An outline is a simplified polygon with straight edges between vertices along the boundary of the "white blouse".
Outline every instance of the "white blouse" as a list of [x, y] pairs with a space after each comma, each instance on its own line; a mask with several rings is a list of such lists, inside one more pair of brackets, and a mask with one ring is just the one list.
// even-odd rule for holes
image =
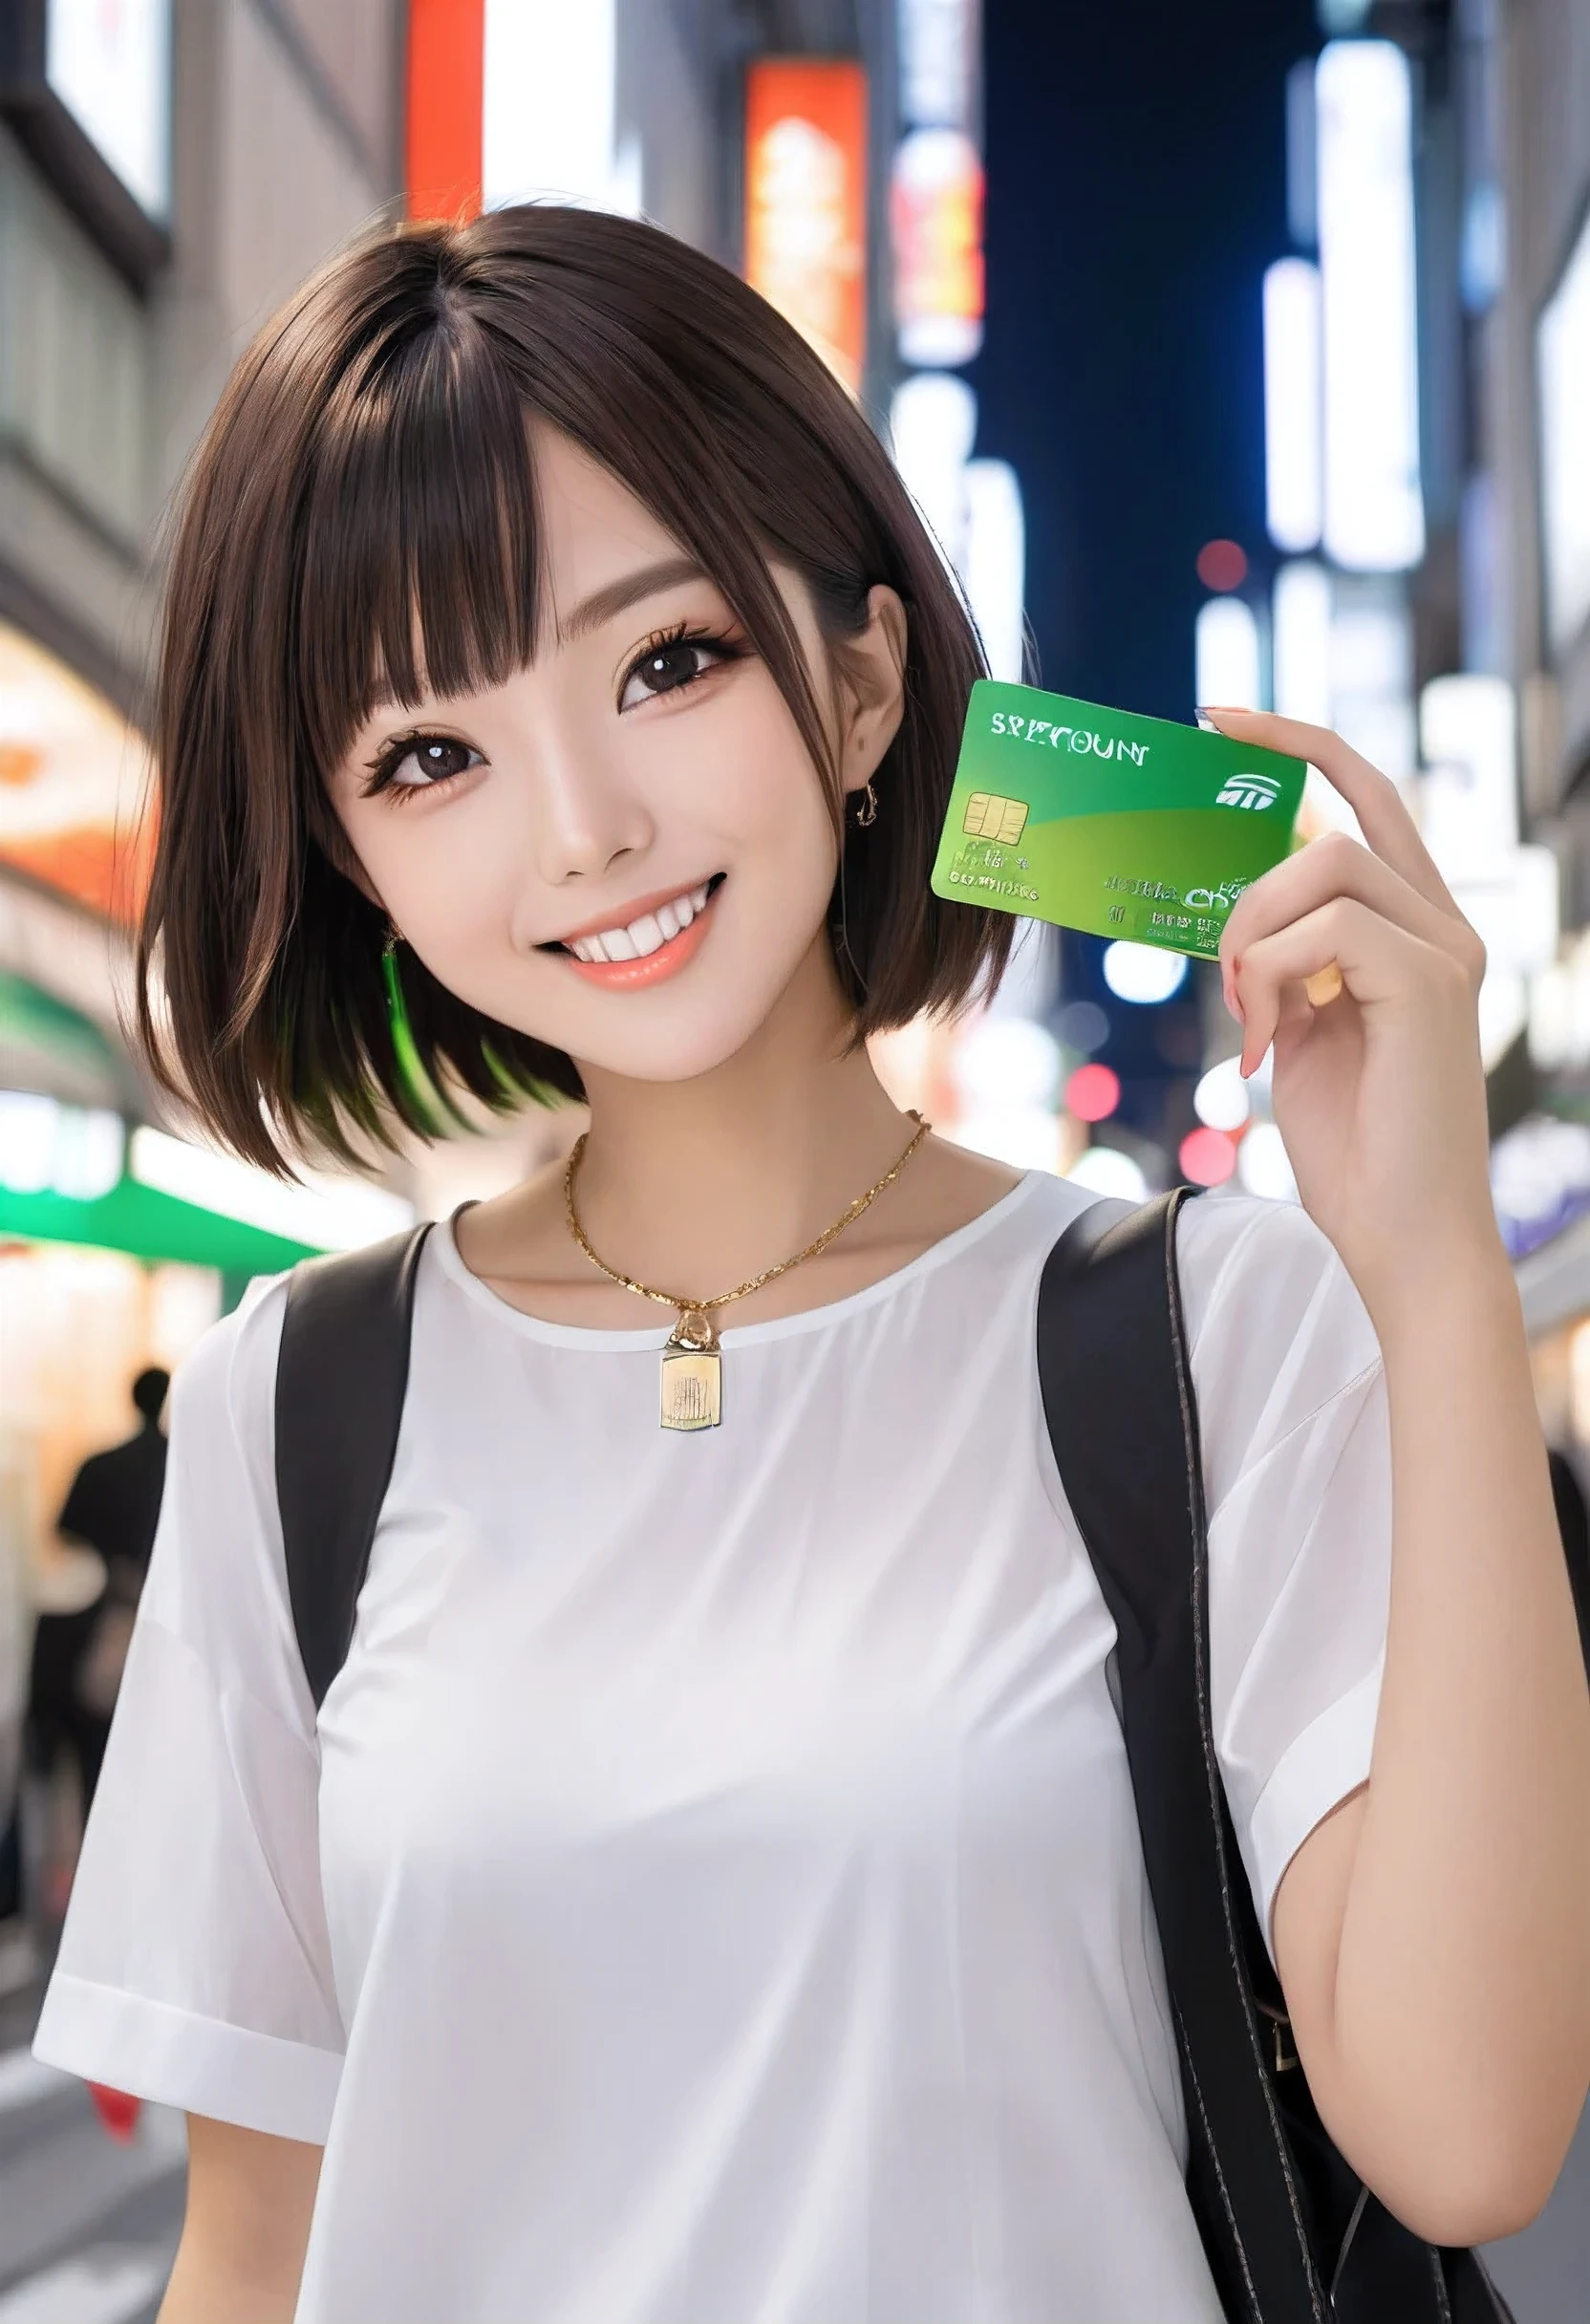
[[[620, 1333], [554, 1325], [516, 1312], [467, 1272], [445, 1227], [425, 1248], [401, 1440], [349, 1659], [316, 1721], [295, 1651], [273, 1495], [273, 1376], [285, 1295], [269, 1282], [208, 1335], [179, 1373], [161, 1527], [35, 2054], [74, 2072], [202, 2114], [326, 2146], [297, 2324], [1216, 2324], [1220, 2313], [1184, 2192], [1185, 2129], [1162, 1970], [1107, 1667], [1114, 1633], [1056, 1474], [1037, 1391], [1033, 1312], [1043, 1257], [1085, 1195], [1037, 1174], [888, 1280], [822, 1309], [726, 1331], [722, 1427], [688, 1435], [656, 1425], [659, 1327]], [[1379, 1355], [1364, 1311], [1328, 1243], [1298, 1209], [1218, 1194], [1188, 1206], [1178, 1233], [1211, 1508], [1213, 1702], [1221, 1763], [1260, 1919], [1300, 1841], [1369, 1771], [1389, 1590], [1389, 1439]]]

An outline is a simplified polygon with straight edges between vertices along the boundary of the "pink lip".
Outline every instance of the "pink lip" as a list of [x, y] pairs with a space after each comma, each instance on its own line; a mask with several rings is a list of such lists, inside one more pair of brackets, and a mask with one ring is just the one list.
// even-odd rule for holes
[[[586, 962], [568, 954], [565, 964], [584, 981], [611, 990], [631, 991], [651, 986], [680, 971], [694, 957], [705, 936], [707, 920], [719, 892], [715, 889], [688, 926], [651, 954], [635, 960], [613, 962]], [[678, 890], [655, 899], [658, 902], [670, 902]], [[631, 913], [634, 918], [652, 906], [642, 905]], [[606, 928], [614, 924], [609, 920], [597, 925]], [[578, 932], [582, 935], [596, 933], [595, 929]]]

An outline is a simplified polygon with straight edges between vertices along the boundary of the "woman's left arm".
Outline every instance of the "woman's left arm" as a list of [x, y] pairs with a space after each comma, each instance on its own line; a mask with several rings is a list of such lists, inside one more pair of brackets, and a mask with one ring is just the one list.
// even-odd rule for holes
[[[1386, 1361], [1394, 1496], [1389, 1628], [1369, 1782], [1313, 1832], [1290, 1862], [1276, 1896], [1273, 1940], [1298, 2048], [1322, 2118], [1344, 2154], [1396, 2215], [1435, 2242], [1467, 2244], [1515, 2231], [1545, 2204], [1590, 2086], [1590, 1697], [1553, 1503], [1519, 1302], [1490, 1201], [1485, 1095], [1475, 1020], [1484, 949], [1449, 893], [1393, 785], [1332, 733], [1262, 713], [1214, 712], [1221, 732], [1310, 760], [1352, 805], [1368, 845], [1332, 834], [1293, 855], [1239, 897], [1220, 946], [1226, 999], [1243, 1024], [1243, 1069], [1251, 1073], [1274, 1043], [1274, 1105], [1306, 1209], [1334, 1244], [1366, 1306]], [[1312, 1007], [1303, 981], [1335, 962], [1341, 997]]]

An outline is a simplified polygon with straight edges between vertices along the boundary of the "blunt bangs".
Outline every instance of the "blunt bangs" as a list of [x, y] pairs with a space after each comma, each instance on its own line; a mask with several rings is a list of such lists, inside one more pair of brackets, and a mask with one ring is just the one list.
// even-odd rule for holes
[[[784, 696], [816, 769], [845, 860], [828, 924], [858, 1039], [923, 1013], [951, 1014], [999, 979], [1013, 933], [1008, 916], [938, 900], [927, 886], [970, 686], [984, 667], [977, 637], [946, 569], [868, 422], [798, 334], [736, 276], [649, 225], [559, 205], [530, 204], [453, 227], [381, 228], [328, 266], [266, 330], [235, 371], [191, 467], [171, 561], [155, 717], [161, 820], [139, 952], [137, 1024], [154, 1074], [233, 1150], [277, 1172], [317, 1150], [364, 1163], [372, 1146], [449, 1127], [393, 1053], [380, 970], [385, 919], [357, 886], [326, 780], [375, 706], [497, 685], [532, 661], [543, 625], [533, 424], [555, 426], [625, 484], [720, 588]], [[905, 720], [876, 776], [880, 813], [866, 829], [847, 825], [825, 710], [770, 564], [802, 575], [836, 661], [879, 582], [897, 590], [909, 615]], [[419, 1065], [438, 1093], [464, 1089], [490, 1108], [582, 1094], [572, 1060], [459, 1001], [405, 949], [401, 979]], [[159, 962], [165, 1021], [151, 997]]]
[[454, 696], [501, 683], [533, 657], [540, 567], [527, 408], [498, 351], [466, 315], [443, 310], [376, 347], [337, 383], [312, 447], [303, 513], [296, 645], [304, 722], [323, 780], [381, 698], [414, 708], [427, 690]]

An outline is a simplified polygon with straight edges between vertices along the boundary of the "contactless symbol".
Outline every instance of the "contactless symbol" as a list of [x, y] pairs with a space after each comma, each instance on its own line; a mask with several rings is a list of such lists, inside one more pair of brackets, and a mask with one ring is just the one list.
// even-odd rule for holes
[[1014, 844], [1022, 833], [1029, 812], [1028, 803], [997, 795], [977, 793], [968, 800], [963, 820], [963, 830], [968, 834], [1005, 844]]
[[1217, 796], [1216, 804], [1246, 809], [1262, 811], [1273, 806], [1280, 791], [1280, 785], [1276, 779], [1257, 773], [1243, 771], [1227, 778]]

